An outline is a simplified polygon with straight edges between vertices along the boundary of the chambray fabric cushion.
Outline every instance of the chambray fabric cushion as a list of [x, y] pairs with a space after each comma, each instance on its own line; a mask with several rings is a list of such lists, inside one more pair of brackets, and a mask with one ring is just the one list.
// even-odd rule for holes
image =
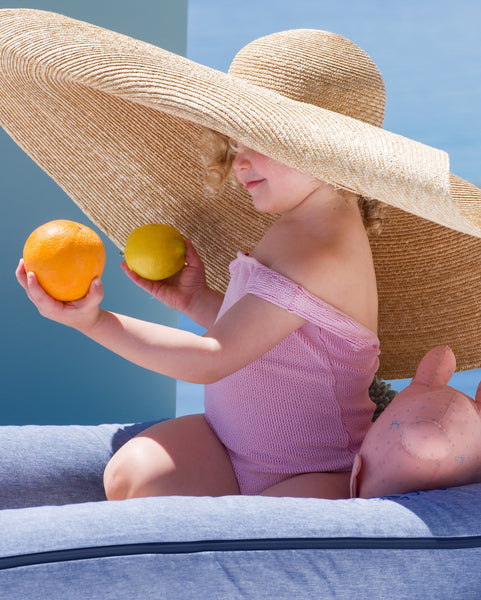
[[46, 505], [55, 505], [82, 502], [106, 500], [102, 482], [105, 465], [116, 450], [128, 440], [152, 423], [143, 423], [130, 425], [70, 426], [8, 426], [0, 427], [0, 509]]
[[481, 597], [481, 531], [480, 485], [378, 499], [326, 500], [249, 497], [199, 498], [183, 497], [153, 498], [0, 511], [0, 591], [8, 600], [41, 599], [95, 600], [208, 598], [214, 600], [244, 598], [301, 599], [338, 598], [423, 600], [427, 598], [477, 600]]
[[208, 598], [213, 600], [242, 598], [267, 599], [407, 599], [481, 599], [481, 484], [373, 499], [331, 500], [248, 497], [199, 498], [183, 497], [151, 498], [114, 502], [103, 501], [102, 476], [104, 465], [116, 448], [149, 424], [132, 426], [109, 425], [94, 427], [26, 427], [0, 428], [0, 498], [9, 509], [0, 510], [0, 598], [11, 600], [107, 600]]

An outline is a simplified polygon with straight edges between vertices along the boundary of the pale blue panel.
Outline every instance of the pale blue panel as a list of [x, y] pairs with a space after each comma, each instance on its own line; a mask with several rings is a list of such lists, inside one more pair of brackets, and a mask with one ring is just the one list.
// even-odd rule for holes
[[[0, 128], [0, 199], [2, 210], [0, 225], [0, 276], [2, 283], [0, 302], [0, 328], [2, 344], [0, 348], [0, 424], [94, 424], [104, 422], [127, 422], [159, 419], [175, 415], [175, 381], [141, 369], [108, 352], [77, 333], [40, 317], [15, 280], [14, 271], [28, 234], [41, 223], [58, 218], [72, 219], [92, 225], [87, 218], [47, 175], [42, 172]], [[139, 0], [128, 2], [113, 0], [1, 1], [0, 8], [19, 8], [25, 7], [56, 11], [112, 29], [185, 54], [187, 19], [187, 0]], [[103, 236], [107, 249], [107, 264], [104, 279], [105, 294], [104, 307], [168, 325], [177, 325], [177, 314], [162, 306], [133, 285], [120, 270], [120, 256], [115, 246]]]

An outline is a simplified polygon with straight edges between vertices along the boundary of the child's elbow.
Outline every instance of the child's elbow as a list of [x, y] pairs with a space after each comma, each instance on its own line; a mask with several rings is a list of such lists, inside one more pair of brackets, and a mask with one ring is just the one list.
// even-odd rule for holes
[[225, 372], [217, 367], [213, 366], [215, 367], [210, 367], [203, 372], [198, 375], [192, 383], [197, 383], [203, 385], [208, 385], [216, 383], [231, 373]]
[[236, 365], [232, 365], [225, 352], [216, 340], [208, 339], [203, 343], [208, 347], [198, 356], [199, 361], [194, 361], [191, 366], [192, 367], [189, 379], [189, 382], [204, 385], [214, 384], [229, 375], [236, 370]]

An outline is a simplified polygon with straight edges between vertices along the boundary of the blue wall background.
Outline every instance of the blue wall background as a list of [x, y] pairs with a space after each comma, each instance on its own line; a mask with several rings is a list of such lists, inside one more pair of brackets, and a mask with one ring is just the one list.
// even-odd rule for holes
[[[53, 181], [34, 164], [0, 128], [0, 195], [2, 210], [0, 225], [0, 280], [2, 284], [0, 299], [0, 424], [94, 424], [104, 422], [128, 422], [158, 419], [175, 415], [175, 381], [141, 369], [98, 346], [78, 333], [39, 316], [15, 279], [14, 271], [22, 253], [23, 245], [30, 232], [39, 225], [51, 219], [66, 218], [92, 225], [88, 219]], [[182, 54], [186, 53], [187, 17], [187, 0], [135, 0], [130, 2], [118, 0], [47, 0], [27, 1], [1, 0], [0, 8], [34, 8], [58, 12], [139, 38]], [[101, 233], [107, 250], [107, 263], [103, 279], [105, 291], [103, 306], [112, 310], [176, 326], [177, 316], [132, 284], [121, 271], [119, 250]]]

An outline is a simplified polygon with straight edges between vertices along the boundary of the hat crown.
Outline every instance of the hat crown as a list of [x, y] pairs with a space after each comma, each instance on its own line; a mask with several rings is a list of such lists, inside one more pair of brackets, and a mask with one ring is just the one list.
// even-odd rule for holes
[[299, 29], [267, 35], [251, 42], [238, 52], [231, 64], [229, 74], [276, 92], [288, 98], [321, 107], [380, 127], [383, 123], [385, 103], [385, 89], [381, 75], [375, 64], [366, 53], [351, 41], [339, 35], [319, 30]]

